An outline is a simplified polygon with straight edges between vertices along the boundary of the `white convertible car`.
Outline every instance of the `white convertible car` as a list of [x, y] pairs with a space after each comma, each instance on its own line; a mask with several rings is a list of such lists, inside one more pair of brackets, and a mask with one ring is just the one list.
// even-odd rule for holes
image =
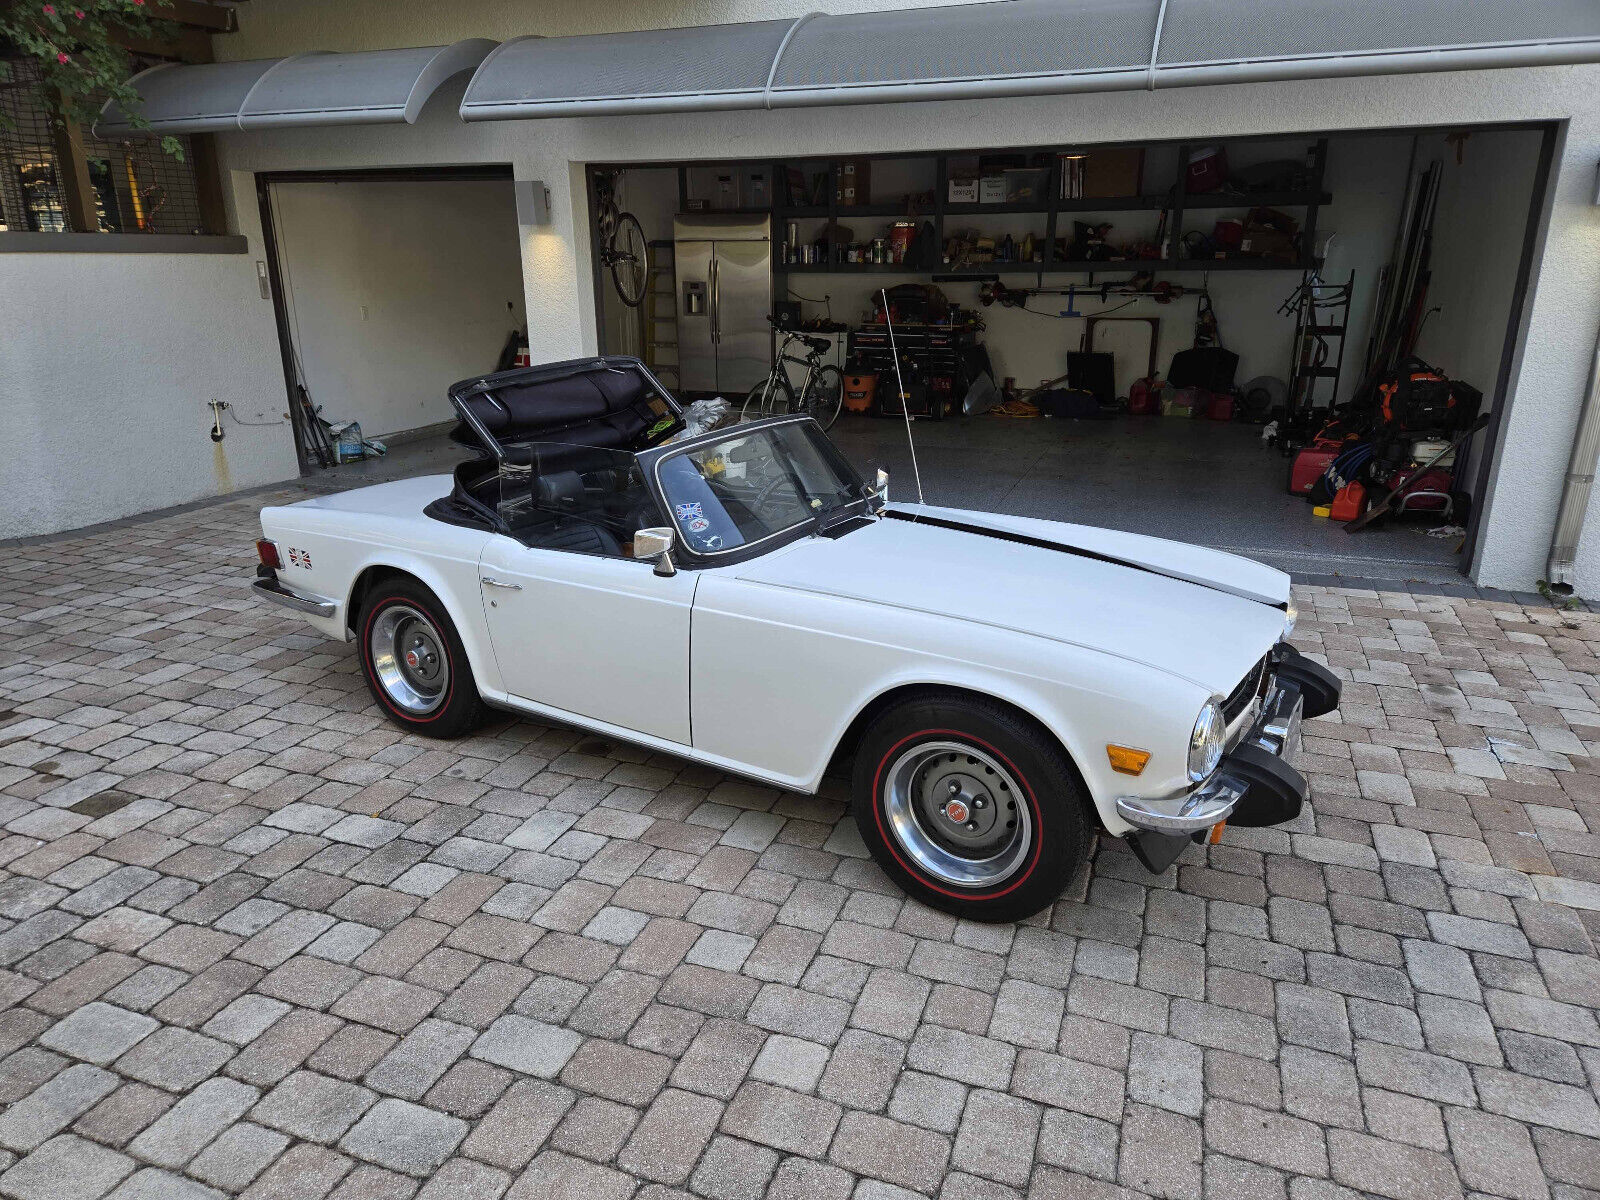
[[484, 376], [452, 387], [460, 440], [479, 452], [455, 471], [264, 509], [256, 592], [301, 614], [326, 636], [354, 641], [377, 704], [403, 729], [444, 738], [468, 733], [492, 707], [573, 724], [798, 792], [814, 792], [831, 764], [853, 760], [853, 815], [882, 869], [923, 902], [978, 920], [1017, 920], [1051, 903], [1086, 856], [1094, 831], [1125, 839], [1152, 872], [1222, 823], [1275, 825], [1299, 813], [1308, 785], [1291, 764], [1302, 719], [1336, 707], [1340, 682], [1285, 641], [1295, 621], [1286, 575], [1243, 558], [1147, 537], [1032, 519], [888, 502], [883, 481], [867, 485], [809, 417], [779, 417], [683, 438], [682, 409], [636, 359], [596, 358]]

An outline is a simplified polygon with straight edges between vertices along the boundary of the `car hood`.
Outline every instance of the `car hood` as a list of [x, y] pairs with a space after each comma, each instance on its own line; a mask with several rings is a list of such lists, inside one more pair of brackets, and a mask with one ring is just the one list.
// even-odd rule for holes
[[740, 579], [945, 615], [1095, 649], [1179, 675], [1215, 693], [1227, 695], [1282, 633], [1290, 582], [1285, 574], [1237, 556], [1164, 540], [1042, 520], [922, 506], [896, 505], [889, 516], [835, 538], [808, 538], [734, 569]]

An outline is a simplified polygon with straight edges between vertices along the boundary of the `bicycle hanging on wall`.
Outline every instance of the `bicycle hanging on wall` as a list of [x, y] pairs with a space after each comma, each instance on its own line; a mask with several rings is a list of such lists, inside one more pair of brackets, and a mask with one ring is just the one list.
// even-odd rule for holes
[[641, 225], [634, 215], [619, 209], [616, 193], [621, 171], [597, 172], [595, 177], [597, 201], [596, 220], [601, 263], [609, 269], [619, 297], [630, 307], [638, 307], [645, 297], [649, 273], [648, 245]]

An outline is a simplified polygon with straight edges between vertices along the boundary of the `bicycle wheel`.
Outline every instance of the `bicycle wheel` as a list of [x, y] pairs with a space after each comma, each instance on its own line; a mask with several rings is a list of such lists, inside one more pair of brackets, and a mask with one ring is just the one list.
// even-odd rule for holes
[[779, 375], [774, 382], [771, 378], [763, 380], [752, 387], [746, 398], [740, 414], [740, 420], [749, 421], [771, 416], [787, 415], [795, 410], [795, 398], [792, 386], [785, 376]]
[[644, 298], [649, 270], [647, 241], [638, 220], [630, 213], [621, 213], [610, 243], [610, 266], [615, 286], [621, 299], [629, 307], [638, 307]]
[[801, 403], [801, 411], [815, 419], [824, 430], [830, 429], [839, 416], [842, 406], [843, 379], [841, 371], [836, 366], [828, 365], [819, 368], [814, 372]]

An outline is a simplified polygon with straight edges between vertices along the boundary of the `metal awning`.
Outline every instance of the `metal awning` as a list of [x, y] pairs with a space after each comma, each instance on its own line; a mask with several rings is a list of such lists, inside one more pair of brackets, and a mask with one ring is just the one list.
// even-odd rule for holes
[[[304, 126], [414, 122], [427, 100], [447, 78], [480, 65], [497, 43], [486, 39], [468, 39], [446, 46], [343, 53], [309, 53], [278, 59], [190, 65], [162, 64], [136, 75], [130, 82], [142, 98], [141, 113], [156, 134], [210, 132]], [[118, 106], [108, 102], [94, 126], [98, 137], [138, 133]]]
[[1600, 4], [1593, 0], [1109, 0], [998, 0], [994, 2], [834, 15], [814, 13], [796, 19], [505, 42], [482, 63], [469, 84], [459, 111], [467, 121], [630, 112], [657, 112], [1014, 96], [1304, 78], [1600, 62]]

